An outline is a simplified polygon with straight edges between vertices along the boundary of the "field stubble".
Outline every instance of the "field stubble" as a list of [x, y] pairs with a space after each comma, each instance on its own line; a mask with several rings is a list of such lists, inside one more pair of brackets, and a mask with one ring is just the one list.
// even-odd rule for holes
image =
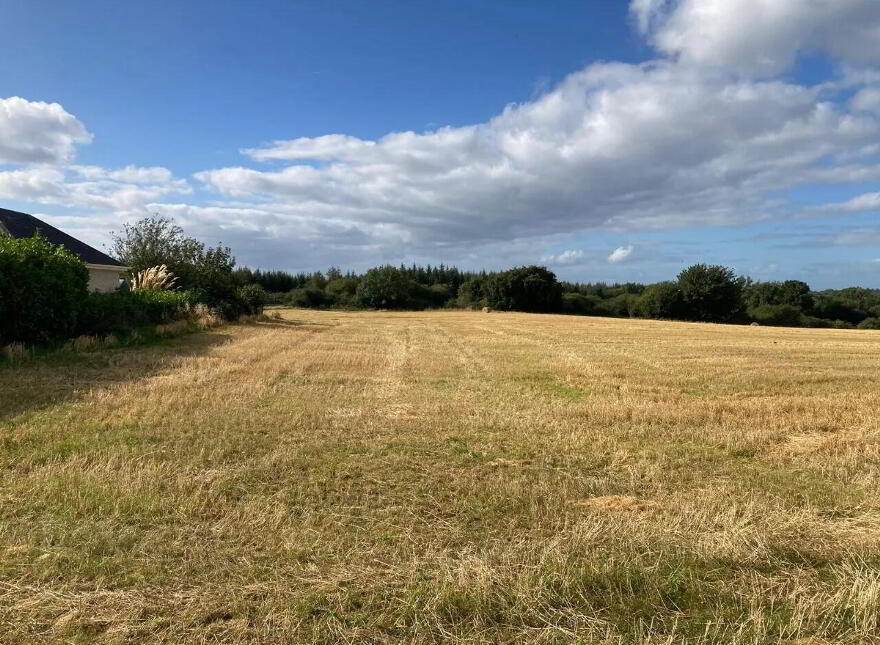
[[283, 320], [227, 327], [142, 348], [112, 349], [0, 368], [0, 642], [7, 643], [670, 643], [880, 643], [880, 333], [839, 330], [797, 330], [472, 312], [352, 313], [286, 310]]

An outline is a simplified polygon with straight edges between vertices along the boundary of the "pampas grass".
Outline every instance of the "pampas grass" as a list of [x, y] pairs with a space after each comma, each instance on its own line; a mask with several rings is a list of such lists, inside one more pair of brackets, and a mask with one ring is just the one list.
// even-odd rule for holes
[[170, 290], [177, 284], [177, 278], [168, 270], [167, 266], [163, 264], [146, 269], [135, 273], [132, 280], [131, 287], [134, 290], [148, 289], [163, 290]]

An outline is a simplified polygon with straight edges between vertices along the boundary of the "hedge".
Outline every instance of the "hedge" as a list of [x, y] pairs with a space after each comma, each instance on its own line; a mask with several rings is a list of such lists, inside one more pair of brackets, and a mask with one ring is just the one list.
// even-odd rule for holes
[[163, 290], [137, 290], [102, 293], [96, 292], [89, 294], [84, 303], [78, 324], [78, 334], [95, 335], [123, 332], [149, 325], [163, 324], [183, 317], [189, 308], [196, 304], [197, 298], [193, 292], [179, 292]]
[[69, 337], [76, 331], [80, 311], [88, 296], [88, 270], [79, 258], [59, 245], [52, 244], [41, 236], [25, 239], [16, 239], [0, 234], [0, 345], [16, 342], [41, 343]]

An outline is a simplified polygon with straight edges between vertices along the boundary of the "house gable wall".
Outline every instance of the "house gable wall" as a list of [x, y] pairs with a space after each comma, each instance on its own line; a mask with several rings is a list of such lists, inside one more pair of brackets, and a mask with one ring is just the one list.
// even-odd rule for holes
[[89, 276], [89, 283], [88, 287], [90, 291], [109, 292], [113, 291], [118, 288], [121, 272], [118, 268], [95, 266], [97, 265], [87, 265]]

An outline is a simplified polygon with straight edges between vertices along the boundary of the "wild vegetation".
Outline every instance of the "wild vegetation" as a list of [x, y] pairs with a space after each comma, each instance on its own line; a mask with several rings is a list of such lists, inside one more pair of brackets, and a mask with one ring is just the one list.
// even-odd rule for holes
[[833, 329], [793, 329], [464, 311], [372, 312], [286, 310], [262, 323], [226, 326], [152, 346], [58, 355], [0, 370], [0, 554], [0, 643], [539, 643], [777, 645], [880, 643], [880, 480], [877, 476], [880, 335]]
[[751, 323], [775, 326], [880, 329], [880, 289], [852, 288], [815, 292], [803, 281], [756, 282], [725, 267], [697, 264], [682, 271], [675, 280], [646, 285], [635, 283], [620, 284], [560, 282], [552, 271], [540, 266], [519, 267], [501, 272], [469, 272], [446, 266], [384, 266], [371, 269], [362, 274], [344, 273], [335, 267], [326, 272], [292, 274], [282, 271], [239, 269], [234, 274], [238, 284], [260, 284], [271, 302], [309, 308], [426, 309], [438, 308], [491, 309], [511, 311], [565, 313], [578, 315], [737, 323]]
[[[74, 345], [96, 344], [111, 336], [111, 345], [121, 337], [130, 338], [152, 333], [160, 326], [167, 330], [173, 322], [181, 329], [188, 321], [196, 329], [213, 325], [216, 319], [261, 315], [266, 297], [263, 288], [255, 284], [239, 286], [233, 278], [234, 259], [226, 248], [206, 249], [202, 243], [184, 236], [182, 229], [165, 218], [148, 218], [115, 235], [114, 252], [132, 268], [130, 279], [117, 291], [106, 293], [88, 292], [88, 269], [79, 258], [61, 246], [52, 244], [39, 235], [29, 239], [16, 239], [0, 234], [0, 345], [16, 356], [30, 351], [31, 346], [55, 346], [71, 338], [79, 339]], [[22, 345], [21, 349], [8, 350], [11, 344]], [[165, 262], [171, 264], [180, 274], [173, 273]]]

